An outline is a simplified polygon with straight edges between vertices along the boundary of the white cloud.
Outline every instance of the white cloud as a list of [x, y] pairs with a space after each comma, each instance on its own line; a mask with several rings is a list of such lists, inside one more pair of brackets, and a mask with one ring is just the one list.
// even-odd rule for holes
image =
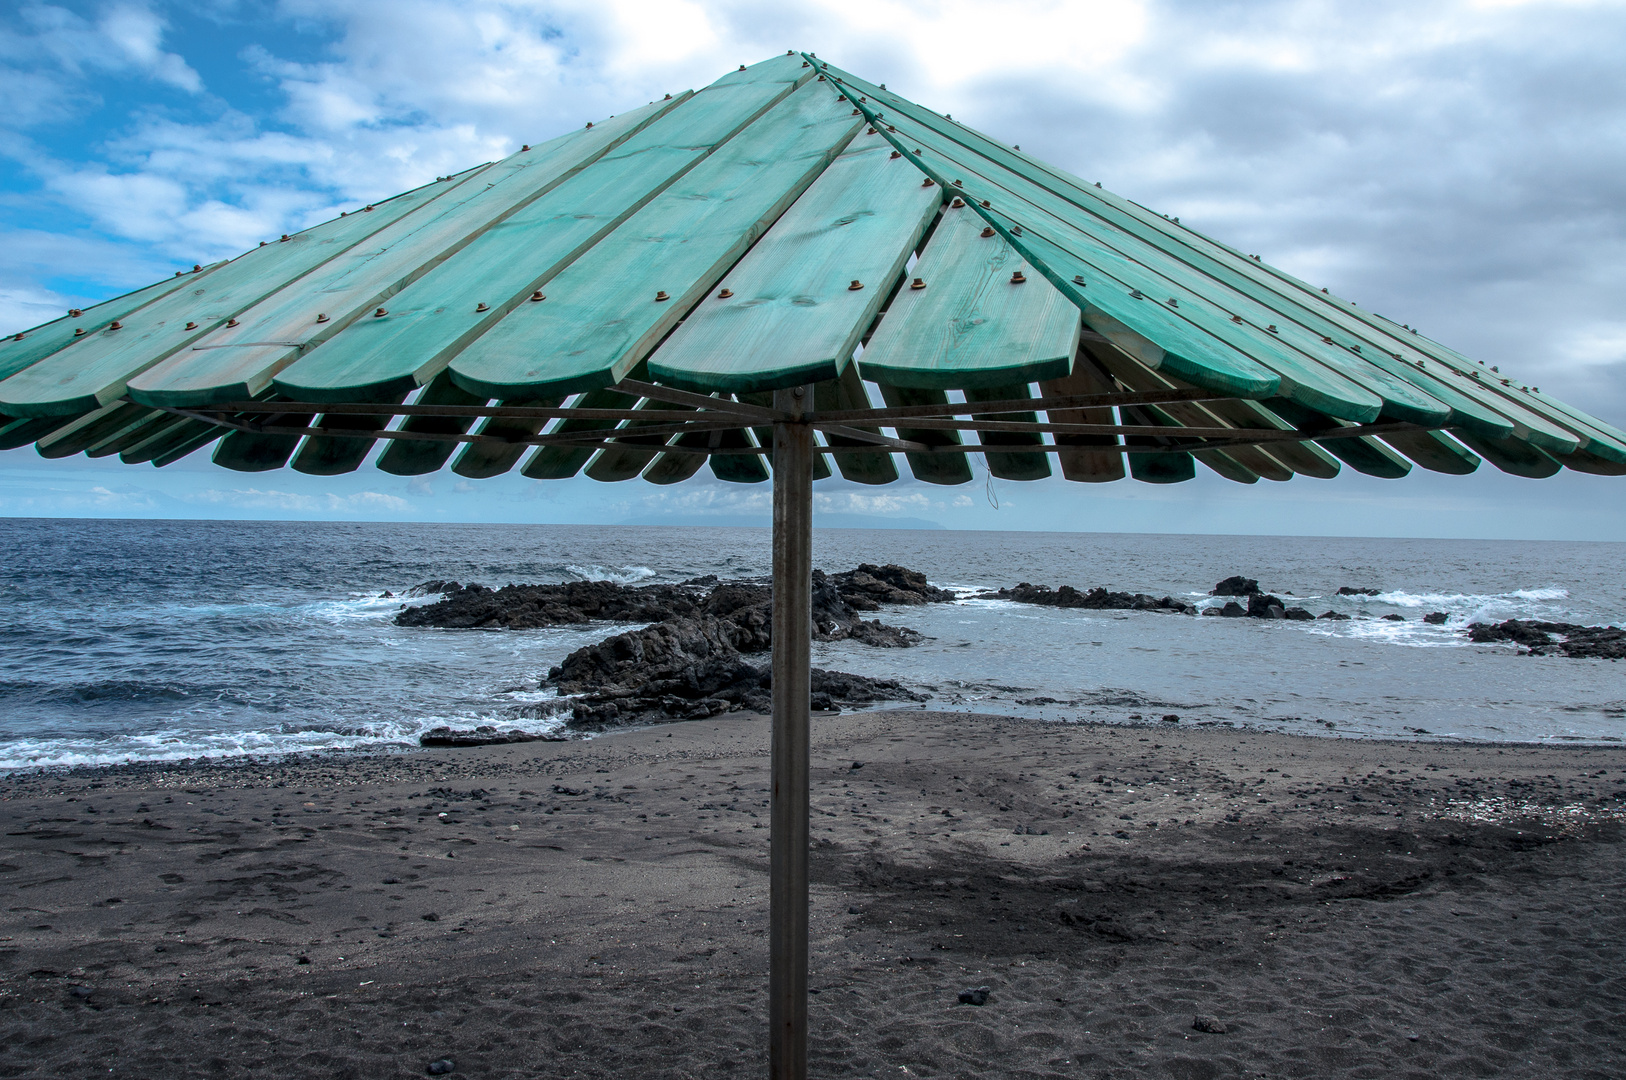
[[385, 493], [366, 491], [343, 495], [332, 493], [317, 495], [270, 489], [247, 488], [243, 489], [207, 489], [188, 494], [187, 501], [226, 506], [240, 509], [272, 510], [285, 512], [352, 513], [369, 516], [380, 513], [397, 514], [408, 512], [413, 508], [407, 500]]

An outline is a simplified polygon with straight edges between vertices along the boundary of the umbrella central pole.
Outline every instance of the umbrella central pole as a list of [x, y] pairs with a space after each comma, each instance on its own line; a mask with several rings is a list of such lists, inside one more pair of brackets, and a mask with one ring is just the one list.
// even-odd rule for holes
[[[807, 422], [775, 422], [773, 452], [773, 543], [771, 788], [769, 1054], [769, 1080], [806, 1080], [808, 1052], [808, 923], [811, 582], [813, 432]], [[783, 413], [805, 414], [812, 409], [812, 387], [776, 390], [774, 406]]]

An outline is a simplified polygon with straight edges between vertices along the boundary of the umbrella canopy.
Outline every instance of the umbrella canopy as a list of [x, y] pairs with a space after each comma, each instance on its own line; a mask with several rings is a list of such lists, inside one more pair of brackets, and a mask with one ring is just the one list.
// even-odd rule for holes
[[519, 465], [526, 477], [681, 482], [706, 464], [724, 481], [774, 483], [773, 715], [770, 934], [770, 1076], [806, 1076], [811, 482], [833, 468], [848, 480], [877, 485], [899, 480], [898, 453], [918, 481], [967, 483], [972, 452], [1002, 479], [1177, 482], [1193, 478], [1197, 462], [1235, 482], [1335, 476], [1342, 467], [1395, 479], [1414, 467], [1469, 474], [1484, 461], [1519, 476], [1626, 472], [1626, 433], [1395, 323], [803, 53], [788, 53], [719, 79], [310, 228], [0, 341], [0, 449], [34, 443], [46, 458], [84, 453], [164, 466], [210, 445], [219, 466], [335, 474], [356, 470], [382, 441], [376, 467], [391, 473], [497, 476]]
[[1334, 476], [1343, 465], [1374, 476], [1403, 477], [1412, 467], [1466, 474], [1485, 461], [1521, 476], [1626, 471], [1626, 434], [1427, 338], [806, 54], [787, 54], [379, 203], [0, 341], [0, 445], [167, 464], [218, 440], [213, 460], [230, 469], [344, 473], [384, 440], [377, 467], [401, 475], [452, 469], [473, 478], [520, 468], [533, 478], [685, 480], [707, 461], [722, 480], [765, 482], [770, 390], [812, 384], [814, 424], [844, 478], [874, 485], [899, 478], [895, 449], [918, 480], [948, 484], [971, 480], [966, 449], [984, 450], [993, 476], [1101, 481], [1181, 482], [1201, 464], [1236, 482]]

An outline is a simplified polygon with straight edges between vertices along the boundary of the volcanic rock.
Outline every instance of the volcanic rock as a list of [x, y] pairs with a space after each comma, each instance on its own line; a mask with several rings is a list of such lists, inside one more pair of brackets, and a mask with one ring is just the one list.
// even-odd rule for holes
[[1615, 660], [1626, 658], [1626, 629], [1612, 626], [1593, 626], [1545, 621], [1512, 619], [1499, 624], [1474, 623], [1466, 628], [1466, 635], [1476, 643], [1510, 642], [1523, 647], [1530, 655], [1558, 655], [1574, 658], [1598, 658]]
[[1072, 586], [1064, 585], [1057, 589], [1023, 582], [1012, 588], [975, 594], [975, 599], [999, 599], [1042, 606], [1099, 610], [1144, 610], [1196, 614], [1195, 607], [1168, 596], [1158, 598], [1142, 593], [1112, 592], [1102, 587], [1093, 588], [1086, 592], [1081, 592]]
[[1380, 594], [1381, 590], [1373, 588], [1342, 586], [1337, 591], [1337, 595], [1346, 596], [1376, 596]]
[[1260, 588], [1257, 580], [1244, 577], [1240, 575], [1234, 575], [1219, 582], [1210, 593], [1211, 596], [1224, 596], [1245, 597], [1260, 592]]

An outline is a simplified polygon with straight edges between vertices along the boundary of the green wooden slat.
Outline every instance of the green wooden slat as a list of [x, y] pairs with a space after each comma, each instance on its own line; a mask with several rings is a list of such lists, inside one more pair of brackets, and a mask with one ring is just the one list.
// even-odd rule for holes
[[220, 428], [214, 427], [210, 430], [191, 434], [188, 438], [175, 440], [160, 452], [153, 455], [151, 461], [155, 467], [162, 468], [181, 460], [223, 437], [224, 433]]
[[942, 193], [922, 186], [920, 173], [902, 159], [890, 159], [891, 147], [880, 134], [856, 136], [851, 145], [785, 213], [721, 283], [735, 295], [731, 299], [704, 301], [649, 359], [651, 374], [665, 383], [705, 390], [762, 390], [831, 380], [842, 372], [937, 209]]
[[[480, 442], [466, 444], [452, 465], [453, 472], [466, 478], [479, 479], [501, 475], [513, 468], [528, 448], [518, 441], [510, 444]], [[477, 434], [498, 436], [514, 440], [529, 439], [539, 433], [547, 421], [543, 419], [493, 418], [482, 421]], [[554, 408], [561, 404], [563, 397], [506, 399], [499, 404], [510, 407]]]
[[[1125, 477], [1125, 468], [1117, 436], [1055, 435], [1057, 445], [1073, 448], [1058, 452], [1057, 460], [1063, 475], [1068, 481], [1094, 483], [1117, 481]], [[1114, 392], [1119, 389], [1086, 351], [1081, 349], [1071, 372], [1063, 378], [1040, 383], [1041, 396], [1048, 397], [1100, 394]], [[1048, 413], [1049, 420], [1056, 423], [1115, 424], [1117, 420], [1111, 407], [1085, 409], [1053, 410]]]
[[1431, 471], [1454, 475], [1467, 475], [1477, 470], [1481, 459], [1444, 432], [1415, 432], [1382, 436], [1382, 440], [1420, 466]]
[[185, 286], [195, 285], [200, 278], [225, 263], [214, 263], [193, 273], [184, 273], [83, 309], [79, 316], [66, 316], [0, 340], [0, 380], [5, 379], [51, 355], [81, 337], [101, 331], [112, 321], [121, 320], [152, 302]]
[[[1027, 481], [1042, 479], [1052, 475], [1047, 454], [986, 452], [984, 456], [990, 472], [1000, 479]], [[964, 392], [967, 402], [1015, 400], [1031, 397], [1027, 383], [1014, 385], [969, 388]], [[985, 432], [978, 432], [979, 444], [988, 447], [1028, 446], [1043, 444], [1042, 436], [1023, 432]], [[1021, 422], [1037, 422], [1037, 413], [1028, 412], [993, 415], [974, 415], [975, 419]]]
[[1556, 460], [1566, 467], [1576, 471], [1592, 474], [1613, 476], [1626, 475], [1626, 464], [1612, 461], [1584, 451], [1577, 451], [1567, 455], [1553, 455]]
[[1626, 432], [1532, 388], [1528, 397], [1534, 402], [1539, 402], [1569, 430], [1584, 437], [1583, 448], [1586, 452], [1617, 464], [1626, 464]]
[[[949, 140], [900, 119], [898, 146], [918, 145], [925, 153], [911, 158], [941, 183], [959, 182], [968, 199], [991, 202], [994, 209], [982, 213], [1004, 232], [1024, 255], [1045, 269], [1063, 291], [1078, 294], [1089, 304], [1118, 305], [1108, 313], [1123, 321], [1127, 308], [1167, 308], [1187, 322], [1193, 335], [1208, 335], [1215, 343], [1206, 353], [1212, 356], [1219, 344], [1226, 344], [1283, 379], [1282, 392], [1326, 414], [1361, 421], [1375, 419], [1386, 405], [1410, 416], [1439, 421], [1451, 415], [1446, 407], [1407, 385], [1384, 386], [1382, 396], [1282, 339], [1298, 335], [1301, 346], [1326, 352], [1328, 360], [1340, 351], [1288, 323], [1271, 332], [1268, 318], [1232, 319], [1233, 314], [1250, 306], [1245, 297], [1228, 294], [1222, 303], [1198, 290], [1204, 286], [1152, 248], [1139, 253], [1144, 259], [1162, 264], [1154, 268], [1127, 256], [1065, 217], [1066, 207], [1040, 187], [987, 161], [955, 160]], [[1052, 249], [1066, 253], [1085, 285], [1078, 287], [1046, 253]], [[1085, 320], [1096, 325], [1086, 307]]]
[[[964, 454], [905, 453], [905, 457], [915, 478], [928, 483], [950, 486], [971, 482], [973, 476], [969, 461]], [[883, 381], [878, 384], [886, 406], [894, 408], [918, 405], [938, 405], [947, 403], [947, 394], [940, 390], [926, 390], [891, 386]], [[963, 445], [959, 431], [900, 427], [896, 429], [900, 438], [930, 446]]]
[[[707, 458], [690, 454], [661, 453], [643, 474], [643, 478], [649, 482], [664, 486], [681, 482], [690, 478], [705, 464]], [[717, 443], [723, 432], [688, 433], [678, 437], [671, 445], [700, 449], [708, 448]]]
[[1541, 417], [1481, 394], [1460, 395], [1447, 382], [1413, 367], [1419, 356], [1408, 333], [1393, 323], [1321, 295], [1302, 282], [1104, 190], [1083, 181], [867, 83], [840, 72], [841, 78], [873, 95], [877, 103], [909, 117], [961, 145], [1046, 187], [1086, 212], [1154, 244], [1197, 269], [1246, 292], [1316, 333], [1333, 337], [1341, 344], [1364, 344], [1362, 358], [1389, 375], [1412, 384], [1454, 409], [1454, 421], [1499, 438], [1507, 433], [1496, 428], [1513, 426], [1505, 414], [1536, 424], [1532, 433], [1538, 440], [1552, 434]]
[[[1195, 461], [1191, 454], [1182, 452], [1159, 452], [1155, 449], [1163, 444], [1159, 438], [1151, 436], [1125, 436], [1125, 446], [1148, 448], [1125, 454], [1131, 476], [1137, 481], [1158, 484], [1171, 484], [1189, 481], [1195, 479]], [[1147, 425], [1158, 425], [1166, 422], [1152, 410], [1138, 407], [1125, 407], [1118, 409], [1124, 424]]]
[[[747, 161], [761, 174], [763, 161], [783, 149], [784, 140], [755, 138], [756, 129], [787, 131], [775, 108], [807, 73], [782, 69], [779, 78], [709, 87], [668, 112], [585, 169], [473, 240], [457, 255], [392, 297], [386, 319], [361, 319], [322, 347], [311, 351], [280, 374], [275, 384], [287, 395], [316, 400], [350, 400], [385, 391], [416, 388], [458, 357], [459, 370], [485, 374], [458, 378], [468, 391], [498, 398], [555, 396], [585, 387], [570, 381], [504, 375], [535, 366], [537, 350], [570, 349], [559, 339], [559, 327], [536, 325], [575, 292], [602, 301], [608, 294], [622, 298], [614, 315], [625, 322], [628, 298], [617, 291], [623, 278], [637, 278], [642, 269], [599, 253], [613, 235], [647, 230], [652, 203], [706, 208], [699, 200], [738, 193], [707, 191], [708, 160], [718, 150], [734, 162]], [[652, 303], [655, 288], [638, 294], [639, 307], [673, 308]], [[585, 277], [574, 264], [585, 259], [600, 269]], [[545, 288], [546, 301], [533, 303], [530, 298]], [[680, 234], [661, 238], [682, 247]], [[693, 170], [704, 170], [699, 182], [688, 178]]]
[[[589, 449], [558, 446], [543, 446], [538, 448], [522, 469], [522, 474], [533, 479], [567, 479], [576, 475], [592, 457], [595, 451]], [[633, 409], [638, 403], [638, 397], [607, 389], [599, 389], [584, 394], [575, 403], [574, 407], [597, 409]], [[617, 422], [612, 420], [570, 419], [557, 424], [549, 434], [566, 434], [591, 431], [606, 431], [615, 427]]]
[[[658, 453], [658, 449], [645, 450], [628, 447], [601, 450], [586, 470], [586, 476], [601, 482], [618, 482], [636, 478]], [[646, 399], [638, 404], [637, 410], [653, 414], [648, 421], [624, 421], [615, 431], [615, 437], [635, 441], [629, 434], [641, 427], [670, 424], [675, 420], [690, 419], [696, 410], [686, 406]], [[672, 437], [662, 435], [635, 439], [643, 445], [658, 448], [668, 443]], [[691, 414], [687, 416], [672, 417], [672, 412]]]
[[[452, 442], [392, 440], [379, 457], [377, 467], [382, 471], [395, 475], [411, 476], [432, 473], [442, 468], [459, 444]], [[483, 396], [470, 394], [454, 384], [447, 373], [443, 372], [432, 380], [417, 399], [416, 404], [429, 405], [483, 406], [489, 400]], [[409, 416], [400, 425], [400, 430], [426, 434], [465, 434], [475, 420], [469, 417]]]
[[[85, 337], [0, 384], [0, 410], [15, 410], [33, 415], [86, 411], [124, 396], [128, 379], [189, 348], [249, 307], [457, 187], [456, 182], [429, 185], [375, 205], [371, 211], [362, 211], [325, 222], [281, 241], [263, 245], [204, 274], [185, 279], [184, 286], [135, 311], [119, 331], [108, 329]], [[209, 350], [189, 355], [211, 359], [223, 354]]]
[[161, 412], [153, 411], [137, 423], [89, 447], [85, 452], [88, 458], [99, 458], [113, 456], [187, 422], [184, 418]]
[[183, 446], [190, 446], [194, 450], [224, 435], [226, 430], [203, 421], [185, 419], [180, 423], [155, 432], [147, 438], [131, 445], [119, 452], [120, 461], [127, 465], [153, 462]]
[[[1374, 438], [1366, 437], [1317, 440], [1317, 445], [1363, 474], [1386, 479], [1398, 479], [1410, 474], [1411, 463]], [[1271, 399], [1263, 404], [1301, 430], [1320, 431], [1336, 426], [1334, 422], [1288, 399]]]
[[527, 389], [582, 390], [615, 382], [649, 353], [693, 306], [714, 290], [717, 281], [828, 165], [862, 125], [824, 84], [803, 85], [610, 234], [548, 284], [545, 302], [523, 304], [455, 359], [451, 369], [463, 385], [493, 393]]
[[367, 244], [358, 244], [238, 314], [237, 327], [222, 326], [129, 381], [131, 397], [152, 405], [189, 407], [242, 399], [262, 391], [282, 368], [361, 318], [371, 318], [397, 292], [457, 252], [487, 228], [510, 215], [624, 141], [671, 105], [663, 101], [514, 155], [465, 180], [443, 183], [444, 192], [431, 204], [375, 233]]
[[7, 450], [19, 448], [48, 435], [62, 426], [75, 420], [75, 415], [38, 418], [0, 418], [4, 420], [0, 425], [0, 450]]
[[[214, 465], [240, 472], [257, 472], [270, 471], [284, 467], [304, 436], [285, 434], [272, 434], [235, 430], [223, 437], [212, 455]], [[312, 413], [292, 413], [258, 418], [282, 427], [309, 427], [315, 417]]]
[[[362, 438], [335, 436], [308, 436], [291, 463], [296, 471], [312, 475], [338, 475], [354, 471], [358, 468], [377, 440], [370, 437]], [[322, 416], [314, 426], [335, 431], [351, 430], [372, 431], [385, 429], [393, 418], [390, 414], [338, 414]], [[398, 404], [407, 396], [401, 393], [393, 404]]]
[[115, 438], [159, 414], [145, 407], [124, 402], [118, 402], [85, 416], [37, 441], [36, 448], [42, 457], [49, 459], [60, 459], [88, 450], [107, 439]]
[[[761, 456], [729, 455], [712, 457], [709, 462], [712, 473], [718, 480], [735, 483], [760, 483], [769, 480], [769, 474]], [[748, 447], [757, 445], [748, 430], [732, 430], [719, 433], [717, 445], [721, 447]]]
[[1555, 475], [1562, 466], [1557, 460], [1540, 449], [1523, 440], [1513, 438], [1498, 440], [1486, 439], [1464, 430], [1452, 433], [1467, 446], [1501, 471], [1525, 478], [1542, 479]]
[[[866, 379], [919, 388], [958, 389], [979, 385], [1005, 385], [1062, 377], [1070, 370], [1080, 329], [1080, 311], [1047, 281], [999, 235], [983, 236], [984, 222], [968, 207], [948, 207], [910, 276], [925, 287], [915, 289], [912, 282], [897, 293], [859, 361]], [[1013, 276], [1021, 274], [1024, 284], [1013, 284]]]
[[1554, 455], [1519, 439], [1491, 440], [1473, 436], [1472, 433], [1458, 432], [1456, 437], [1502, 472], [1530, 479], [1544, 479], [1556, 474], [1562, 466], [1558, 459], [1562, 455]]
[[[814, 409], [819, 412], [873, 408], [873, 404], [855, 365], [849, 364], [836, 379], [816, 384], [814, 388]], [[843, 478], [852, 482], [870, 485], [882, 485], [894, 482], [900, 477], [891, 453], [882, 450], [872, 453], [854, 453], [830, 455]], [[828, 446], [851, 447], [873, 445], [851, 437], [825, 432], [823, 436]], [[851, 425], [857, 430], [880, 435], [880, 428], [871, 426]]]

